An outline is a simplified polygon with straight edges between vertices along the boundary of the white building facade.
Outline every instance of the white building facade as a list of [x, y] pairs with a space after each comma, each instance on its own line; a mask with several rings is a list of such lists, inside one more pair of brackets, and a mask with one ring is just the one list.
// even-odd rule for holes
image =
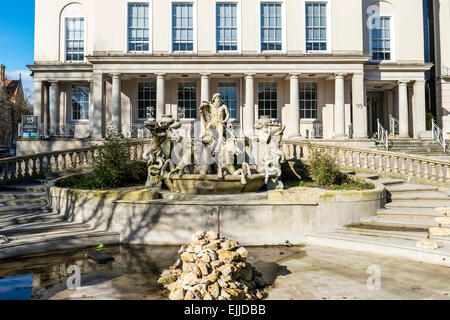
[[[41, 118], [43, 136], [58, 140], [63, 134], [72, 141], [71, 146], [83, 145], [87, 139], [102, 139], [108, 126], [120, 126], [128, 136], [141, 137], [144, 121], [168, 114], [182, 121], [185, 131], [192, 133], [199, 124], [198, 106], [204, 101], [210, 101], [212, 93], [219, 92], [228, 106], [235, 125], [247, 135], [252, 135], [255, 121], [261, 116], [270, 116], [286, 125], [285, 139], [365, 139], [373, 136], [379, 123], [387, 129], [396, 122], [399, 137], [419, 138], [426, 132], [425, 99], [425, 73], [432, 67], [424, 61], [424, 36], [422, 0], [396, 0], [384, 1], [362, 0], [125, 0], [36, 0], [35, 64], [28, 67], [33, 71], [35, 86], [35, 114]], [[58, 143], [47, 144], [43, 140], [35, 152], [58, 147]], [[69, 147], [65, 141], [60, 147]]]

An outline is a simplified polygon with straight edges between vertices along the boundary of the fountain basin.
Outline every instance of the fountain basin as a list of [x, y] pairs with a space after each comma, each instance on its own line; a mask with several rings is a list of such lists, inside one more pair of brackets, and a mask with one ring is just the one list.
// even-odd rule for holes
[[188, 194], [219, 194], [219, 195], [255, 192], [261, 189], [265, 184], [265, 176], [262, 174], [256, 174], [247, 177], [247, 184], [241, 184], [241, 176], [225, 176], [221, 179], [216, 175], [204, 175], [192, 174], [190, 175], [175, 175], [170, 179], [165, 179], [165, 183], [168, 189], [173, 192]]

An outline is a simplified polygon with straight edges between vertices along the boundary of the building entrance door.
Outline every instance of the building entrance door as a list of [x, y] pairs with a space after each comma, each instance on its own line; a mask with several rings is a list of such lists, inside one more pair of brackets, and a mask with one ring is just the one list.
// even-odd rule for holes
[[377, 120], [378, 118], [385, 128], [386, 129], [384, 122], [383, 92], [367, 92], [367, 103], [368, 109], [367, 107], [368, 117], [368, 125], [369, 133], [376, 133], [378, 128], [377, 127]]

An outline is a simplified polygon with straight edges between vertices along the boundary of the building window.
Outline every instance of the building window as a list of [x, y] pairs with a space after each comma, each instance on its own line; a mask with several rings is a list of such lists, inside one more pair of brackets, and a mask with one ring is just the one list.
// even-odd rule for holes
[[273, 119], [277, 119], [277, 82], [260, 82], [258, 86], [258, 99], [259, 117], [264, 116], [268, 116]]
[[84, 53], [85, 49], [84, 42], [84, 18], [66, 18], [66, 61], [84, 61]]
[[72, 121], [82, 121], [89, 120], [89, 101], [90, 87], [83, 85], [79, 85], [75, 86], [72, 86]]
[[282, 7], [281, 3], [261, 3], [261, 51], [282, 51]]
[[156, 82], [140, 82], [138, 86], [138, 119], [156, 119]]
[[306, 3], [306, 51], [327, 51], [327, 3], [312, 2], [310, 3]]
[[128, 8], [128, 50], [131, 52], [144, 52], [149, 51], [149, 43], [150, 39], [149, 32], [149, 5], [145, 3], [129, 3]]
[[178, 119], [197, 119], [197, 101], [196, 82], [178, 82]]
[[219, 82], [218, 85], [218, 91], [220, 94], [222, 99], [222, 103], [224, 103], [228, 108], [230, 115], [231, 119], [237, 119], [237, 86], [235, 82]]
[[371, 32], [372, 59], [375, 61], [386, 61], [391, 60], [391, 38], [390, 17], [380, 17], [374, 19], [374, 27]]
[[173, 3], [172, 8], [172, 34], [172, 49], [174, 52], [181, 51], [194, 51], [194, 29], [193, 25], [194, 21], [193, 14], [193, 3]]
[[300, 112], [301, 119], [317, 119], [317, 83], [313, 82], [300, 82], [299, 85]]
[[218, 3], [216, 6], [216, 40], [217, 51], [238, 51], [237, 28], [237, 3]]

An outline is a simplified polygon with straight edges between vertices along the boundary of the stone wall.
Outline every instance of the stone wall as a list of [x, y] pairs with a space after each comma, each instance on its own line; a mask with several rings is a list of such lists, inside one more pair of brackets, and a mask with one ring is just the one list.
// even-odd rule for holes
[[[90, 223], [95, 229], [121, 232], [121, 243], [162, 244], [184, 244], [189, 242], [192, 234], [199, 230], [217, 230], [218, 211], [221, 235], [225, 237], [235, 239], [243, 245], [274, 245], [282, 243], [287, 240], [295, 244], [303, 243], [308, 232], [332, 230], [336, 227], [358, 222], [361, 217], [374, 216], [385, 200], [385, 188], [378, 184], [376, 189], [367, 191], [327, 192], [315, 199], [303, 200], [288, 199], [283, 201], [259, 198], [228, 201], [224, 198], [211, 198], [215, 200], [178, 200], [142, 198], [142, 193], [133, 191], [138, 197], [134, 200], [128, 195], [120, 194], [116, 201], [112, 192], [95, 192], [64, 189], [53, 187], [50, 191], [51, 202], [55, 211], [66, 216], [71, 222]], [[150, 198], [159, 197], [155, 192]]]

